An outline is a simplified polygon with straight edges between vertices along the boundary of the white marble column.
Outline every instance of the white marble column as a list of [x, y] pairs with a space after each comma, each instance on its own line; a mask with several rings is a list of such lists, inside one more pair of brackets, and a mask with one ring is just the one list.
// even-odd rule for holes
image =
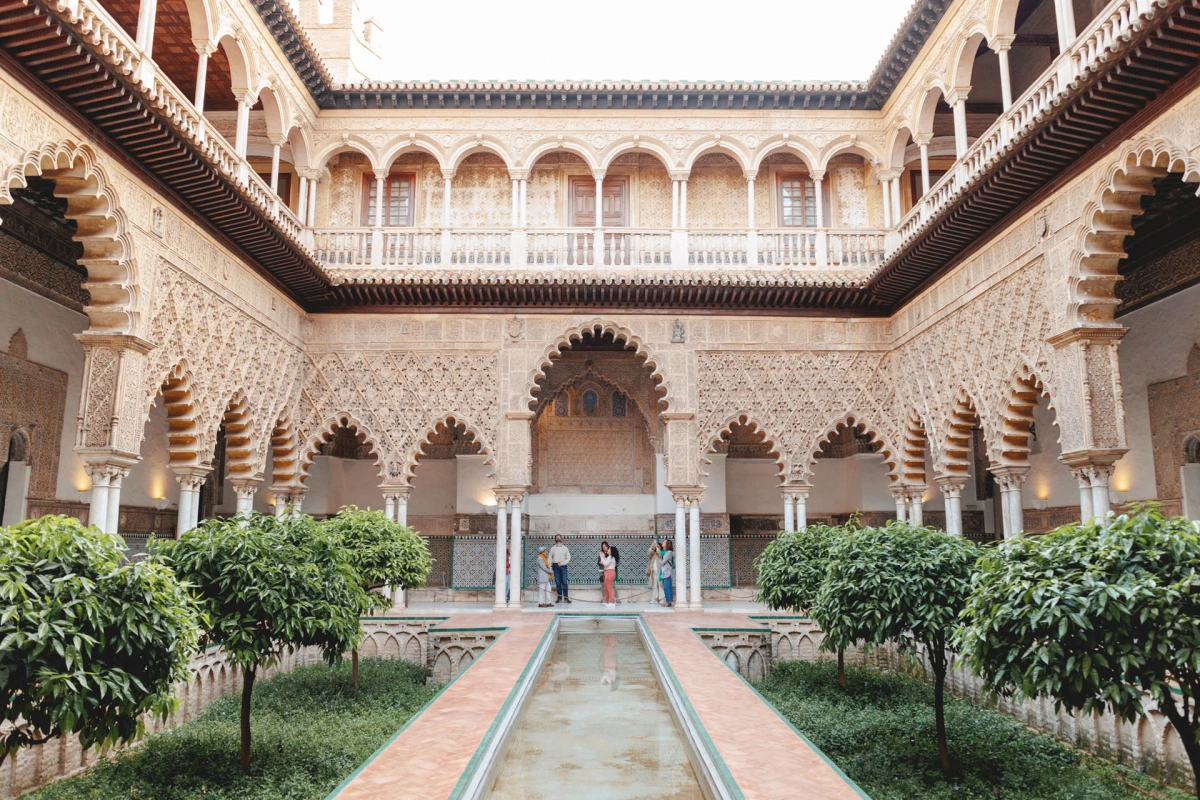
[[595, 187], [595, 194], [593, 256], [593, 263], [597, 266], [604, 264], [604, 240], [603, 217], [603, 183], [604, 173], [594, 173]]
[[966, 100], [970, 87], [959, 87], [951, 93], [952, 101], [948, 101], [952, 105], [956, 158], [961, 159], [965, 154], [968, 148], [968, 137], [966, 113]]
[[915, 485], [908, 488], [908, 520], [914, 525], [923, 525], [923, 495], [926, 487], [921, 485]]
[[236, 496], [236, 514], [248, 514], [253, 512], [253, 503], [260, 481], [252, 479], [240, 478], [235, 481], [231, 480]]
[[899, 175], [891, 181], [892, 204], [893, 212], [893, 226], [898, 226], [904, 215], [902, 211], [901, 203], [900, 180]]
[[299, 175], [298, 203], [297, 216], [301, 224], [305, 224], [307, 219], [308, 193], [308, 178], [304, 175]]
[[881, 178], [881, 183], [883, 206], [884, 227], [889, 228], [893, 227], [890, 179], [885, 179]]
[[108, 496], [106, 524], [105, 531], [111, 533], [119, 533], [120, 498], [123, 479], [129, 475], [129, 469], [113, 468], [110, 476]]
[[285, 489], [271, 489], [271, 495], [274, 501], [273, 511], [275, 518], [281, 518], [285, 515], [289, 502], [289, 491]]
[[247, 155], [249, 114], [253, 103], [253, 97], [247, 92], [240, 95], [237, 99], [237, 113], [235, 135], [235, 150], [238, 156], [244, 159]]
[[677, 179], [672, 179], [672, 229], [678, 229], [681, 227], [680, 222], [680, 181]]
[[928, 194], [930, 189], [930, 175], [928, 146], [931, 139], [931, 134], [923, 134], [918, 137], [914, 137], [914, 141], [918, 144], [920, 156], [922, 187], [922, 197]]
[[784, 532], [796, 532], [794, 512], [794, 499], [792, 495], [786, 491], [783, 493], [784, 509]]
[[503, 610], [507, 608], [506, 593], [506, 557], [508, 553], [508, 520], [511, 502], [507, 497], [497, 494], [496, 521], [497, 531], [495, 552], [496, 564], [495, 568], [494, 589], [495, 594], [493, 610]]
[[318, 180], [317, 176], [315, 175], [308, 180], [308, 199], [306, 212], [305, 224], [310, 228], [315, 225], [316, 195]]
[[210, 55], [215, 51], [216, 47], [214, 43], [204, 40], [193, 40], [198, 56], [198, 63], [194, 101], [194, 105], [198, 114], [203, 114], [205, 102], [207, 69]]
[[950, 534], [963, 536], [962, 521], [961, 493], [965, 481], [957, 476], [941, 476], [935, 480], [943, 496], [946, 522], [945, 523], [945, 531]]
[[278, 187], [279, 169], [281, 149], [281, 142], [273, 142], [272, 147], [272, 161], [270, 187], [273, 194], [278, 195]]
[[687, 205], [687, 195], [688, 179], [683, 179], [679, 181], [680, 187], [679, 218], [679, 227], [686, 230], [688, 226]]
[[1076, 37], [1076, 27], [1072, 0], [1055, 0], [1054, 4], [1059, 43], [1059, 53], [1066, 52], [1073, 43]]
[[441, 216], [441, 262], [444, 267], [450, 265], [453, 257], [453, 244], [450, 223], [453, 173], [443, 170], [443, 186]]
[[520, 216], [519, 211], [520, 199], [520, 179], [516, 178], [511, 178], [511, 203], [510, 224], [513, 229], [520, 227]]
[[1002, 513], [1004, 526], [1003, 534], [1005, 538], [1014, 538], [1021, 535], [1023, 531], [1023, 506], [1022, 489], [1027, 472], [1027, 468], [1013, 468], [1007, 467], [995, 473], [997, 482], [1001, 490]]
[[519, 225], [522, 229], [527, 227], [527, 178], [521, 178], [520, 185], [519, 208], [520, 210]]
[[794, 494], [795, 512], [795, 525], [797, 531], [804, 531], [807, 527], [807, 498], [811, 487], [803, 487], [797, 489]]
[[688, 498], [684, 495], [676, 493], [673, 498], [676, 504], [674, 546], [675, 558], [674, 600], [677, 607], [687, 607], [688, 601], [687, 586], [688, 582], [687, 537], [687, 508]]
[[195, 527], [198, 523], [199, 512], [200, 488], [203, 484], [208, 471], [197, 468], [183, 468], [175, 471], [175, 477], [180, 485], [176, 538]]
[[89, 511], [89, 524], [106, 533], [112, 533], [107, 529], [108, 521], [108, 509], [109, 489], [111, 474], [106, 466], [89, 466], [88, 470], [91, 480], [91, 489]]
[[156, 18], [157, 0], [140, 0], [139, 13], [136, 31], [136, 44], [143, 51], [145, 58], [151, 58], [153, 49], [154, 33]]
[[747, 215], [747, 262], [752, 268], [758, 264], [757, 231], [755, 212], [755, 189], [756, 173], [746, 173], [747, 187], [747, 200], [748, 204]]
[[522, 504], [524, 493], [513, 495], [511, 503], [510, 537], [511, 541], [510, 553], [512, 582], [509, 605], [509, 609], [520, 609], [522, 604], [522, 567], [523, 563], [522, 544]]
[[992, 48], [998, 57], [1001, 85], [1002, 107], [1005, 112], [1012, 106], [1013, 100], [1009, 54], [1015, 35], [1010, 34], [993, 36]]
[[689, 511], [689, 537], [690, 597], [690, 609], [702, 609], [702, 589], [700, 549], [701, 545], [701, 530], [700, 507], [701, 498], [698, 494], [691, 499]]
[[890, 489], [895, 502], [896, 514], [897, 521], [903, 522], [907, 520], [907, 505], [906, 490], [902, 487]]
[[302, 506], [304, 498], [308, 489], [301, 489], [292, 491], [289, 497], [290, 500], [291, 516], [298, 517], [302, 515]]
[[383, 495], [384, 501], [384, 512], [386, 519], [394, 521], [395, 519], [395, 506], [396, 508], [395, 495], [392, 493], [386, 493]]
[[1081, 523], [1086, 523], [1093, 517], [1092, 494], [1090, 479], [1090, 470], [1086, 467], [1071, 468], [1071, 474], [1076, 480], [1079, 494]]
[[397, 493], [396, 504], [396, 521], [402, 525], [407, 526], [408, 503], [411, 490], [406, 490]]
[[1114, 470], [1113, 465], [1095, 465], [1089, 469], [1092, 498], [1092, 511], [1094, 516], [1102, 520], [1106, 518], [1111, 508], [1109, 489], [1111, 476]]

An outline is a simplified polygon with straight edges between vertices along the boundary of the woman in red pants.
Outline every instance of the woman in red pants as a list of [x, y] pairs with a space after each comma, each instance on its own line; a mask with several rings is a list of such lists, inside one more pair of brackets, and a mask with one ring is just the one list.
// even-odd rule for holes
[[600, 567], [601, 565], [604, 590], [604, 603], [606, 607], [615, 607], [615, 597], [614, 584], [616, 573], [616, 560], [611, 553], [610, 545], [605, 540], [601, 545]]

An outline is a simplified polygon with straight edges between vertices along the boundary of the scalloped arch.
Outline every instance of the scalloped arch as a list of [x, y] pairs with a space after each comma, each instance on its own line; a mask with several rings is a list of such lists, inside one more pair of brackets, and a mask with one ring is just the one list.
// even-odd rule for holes
[[729, 433], [734, 425], [751, 427], [764, 434], [764, 444], [769, 444], [771, 448], [770, 452], [775, 456], [775, 463], [778, 468], [777, 474], [782, 484], [786, 478], [787, 473], [785, 460], [779, 438], [750, 411], [742, 411], [729, 416], [722, 425], [701, 440], [702, 448], [699, 473], [702, 477], [708, 474], [703, 469], [703, 465], [713, 463], [709, 457], [715, 450], [716, 444], [725, 433]]
[[1056, 408], [1051, 391], [1038, 373], [1022, 364], [1012, 375], [1009, 384], [1005, 389], [1001, 409], [1001, 428], [995, 461], [1003, 465], [1028, 466], [1030, 449], [1029, 441], [1034, 420], [1033, 411], [1042, 396], [1046, 398], [1048, 408], [1055, 412], [1055, 426], [1059, 431], [1059, 440], [1061, 444], [1061, 428], [1058, 423]]
[[8, 169], [0, 189], [0, 204], [12, 204], [12, 188], [25, 188], [28, 176], [37, 175], [55, 181], [55, 196], [67, 200], [66, 218], [78, 224], [73, 239], [83, 245], [83, 255], [79, 262], [86, 267], [88, 278], [83, 287], [89, 291], [90, 303], [84, 308], [90, 320], [88, 333], [141, 335], [140, 285], [132, 238], [124, 209], [111, 182], [90, 146], [66, 141], [59, 143], [47, 143], [37, 150], [28, 152]]
[[543, 352], [534, 368], [529, 371], [522, 399], [522, 406], [528, 410], [537, 401], [538, 381], [545, 377], [546, 371], [553, 363], [553, 358], [572, 346], [573, 340], [581, 339], [585, 333], [611, 333], [615, 339], [621, 339], [634, 347], [637, 354], [651, 370], [651, 378], [656, 381], [655, 391], [659, 396], [659, 403], [665, 407], [658, 411], [670, 411], [678, 405], [657, 357], [641, 338], [627, 328], [609, 320], [597, 318], [571, 327], [553, 341]]
[[815, 439], [806, 454], [800, 456], [803, 460], [799, 471], [795, 462], [792, 466], [792, 476], [796, 482], [811, 483], [811, 477], [817, 461], [816, 454], [820, 451], [821, 446], [843, 429], [852, 428], [868, 436], [879, 445], [879, 453], [883, 458], [892, 485], [899, 485], [902, 481], [899, 451], [890, 443], [879, 428], [871, 426], [853, 412], [841, 417], [823, 430]]
[[1133, 232], [1131, 219], [1143, 213], [1140, 202], [1143, 196], [1154, 194], [1153, 181], [1173, 172], [1182, 173], [1185, 181], [1200, 184], [1200, 167], [1182, 148], [1162, 138], [1141, 138], [1121, 149], [1100, 180], [1093, 199], [1085, 206], [1070, 258], [1071, 271], [1068, 289], [1068, 318], [1076, 325], [1115, 326], [1115, 311], [1119, 303], [1115, 291], [1116, 283], [1121, 279], [1118, 270], [1120, 262], [1125, 257], [1124, 238]]
[[480, 445], [481, 452], [485, 457], [485, 463], [492, 468], [487, 477], [495, 481], [497, 465], [494, 448], [483, 430], [464, 415], [457, 413], [448, 413], [434, 416], [431, 421], [422, 429], [416, 439], [415, 444], [405, 456], [402, 469], [405, 482], [411, 485], [417, 465], [417, 456], [440, 426], [460, 427], [472, 435], [473, 439]]
[[383, 472], [382, 448], [378, 445], [378, 439], [368, 427], [360, 422], [349, 412], [339, 412], [327, 418], [311, 436], [301, 451], [296, 478], [297, 483], [306, 484], [310, 467], [321, 445], [332, 437], [337, 429], [343, 426], [354, 429], [364, 437], [364, 444], [369, 445], [375, 457], [374, 465], [379, 469], [381, 482], [385, 479]]

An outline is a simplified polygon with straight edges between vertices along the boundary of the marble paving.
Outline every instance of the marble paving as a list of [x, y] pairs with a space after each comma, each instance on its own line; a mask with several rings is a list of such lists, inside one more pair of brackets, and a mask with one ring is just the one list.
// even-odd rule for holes
[[[689, 700], [746, 800], [855, 800], [862, 796], [802, 739], [694, 634], [693, 627], [756, 626], [747, 613], [762, 613], [755, 604], [713, 604], [704, 611], [650, 612], [633, 604], [607, 613], [642, 613]], [[452, 616], [438, 629], [486, 625], [508, 628], [489, 649], [338, 793], [336, 800], [444, 800], [450, 795], [553, 618], [545, 609], [528, 608], [481, 616], [474, 607]], [[596, 609], [571, 604], [570, 612], [603, 613]], [[408, 613], [422, 613], [433, 609], [409, 608]]]

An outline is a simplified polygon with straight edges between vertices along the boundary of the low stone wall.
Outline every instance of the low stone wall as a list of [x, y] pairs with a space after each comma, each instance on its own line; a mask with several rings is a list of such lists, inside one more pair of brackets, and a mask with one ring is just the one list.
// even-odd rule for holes
[[[1191, 767], [1178, 735], [1165, 716], [1152, 709], [1132, 723], [1109, 714], [1096, 713], [1085, 715], [1055, 709], [1052, 699], [986, 698], [980, 679], [964, 667], [953, 663], [946, 684], [951, 692], [986, 707], [996, 708], [1035, 730], [1047, 733], [1069, 745], [1142, 771], [1166, 783], [1190, 790], [1194, 787]], [[814, 621], [804, 617], [774, 617], [766, 615], [754, 618], [771, 629], [771, 663], [792, 660], [814, 661], [832, 658], [832, 654], [818, 651], [824, 635]], [[915, 674], [927, 678], [931, 675], [928, 663], [899, 653], [893, 645], [865, 652], [855, 649], [846, 653], [847, 663]], [[1156, 709], [1156, 702], [1147, 694], [1143, 701], [1145, 708]]]
[[[495, 630], [479, 631], [455, 630], [442, 633], [430, 632], [443, 618], [376, 617], [363, 619], [364, 638], [358, 652], [364, 657], [381, 656], [411, 661], [426, 666], [439, 682], [449, 681], [473, 662], [499, 632]], [[97, 749], [84, 750], [75, 736], [66, 736], [39, 747], [26, 748], [7, 758], [0, 770], [0, 800], [18, 797], [59, 779], [75, 775], [96, 763], [105, 753]], [[180, 706], [166, 721], [150, 720], [146, 724], [147, 734], [168, 729], [193, 718], [219, 698], [241, 690], [242, 672], [227, 660], [223, 651], [214, 647], [194, 656], [190, 666], [191, 678], [177, 689]], [[305, 648], [285, 656], [280, 663], [258, 676], [260, 680], [321, 660], [319, 650]]]

